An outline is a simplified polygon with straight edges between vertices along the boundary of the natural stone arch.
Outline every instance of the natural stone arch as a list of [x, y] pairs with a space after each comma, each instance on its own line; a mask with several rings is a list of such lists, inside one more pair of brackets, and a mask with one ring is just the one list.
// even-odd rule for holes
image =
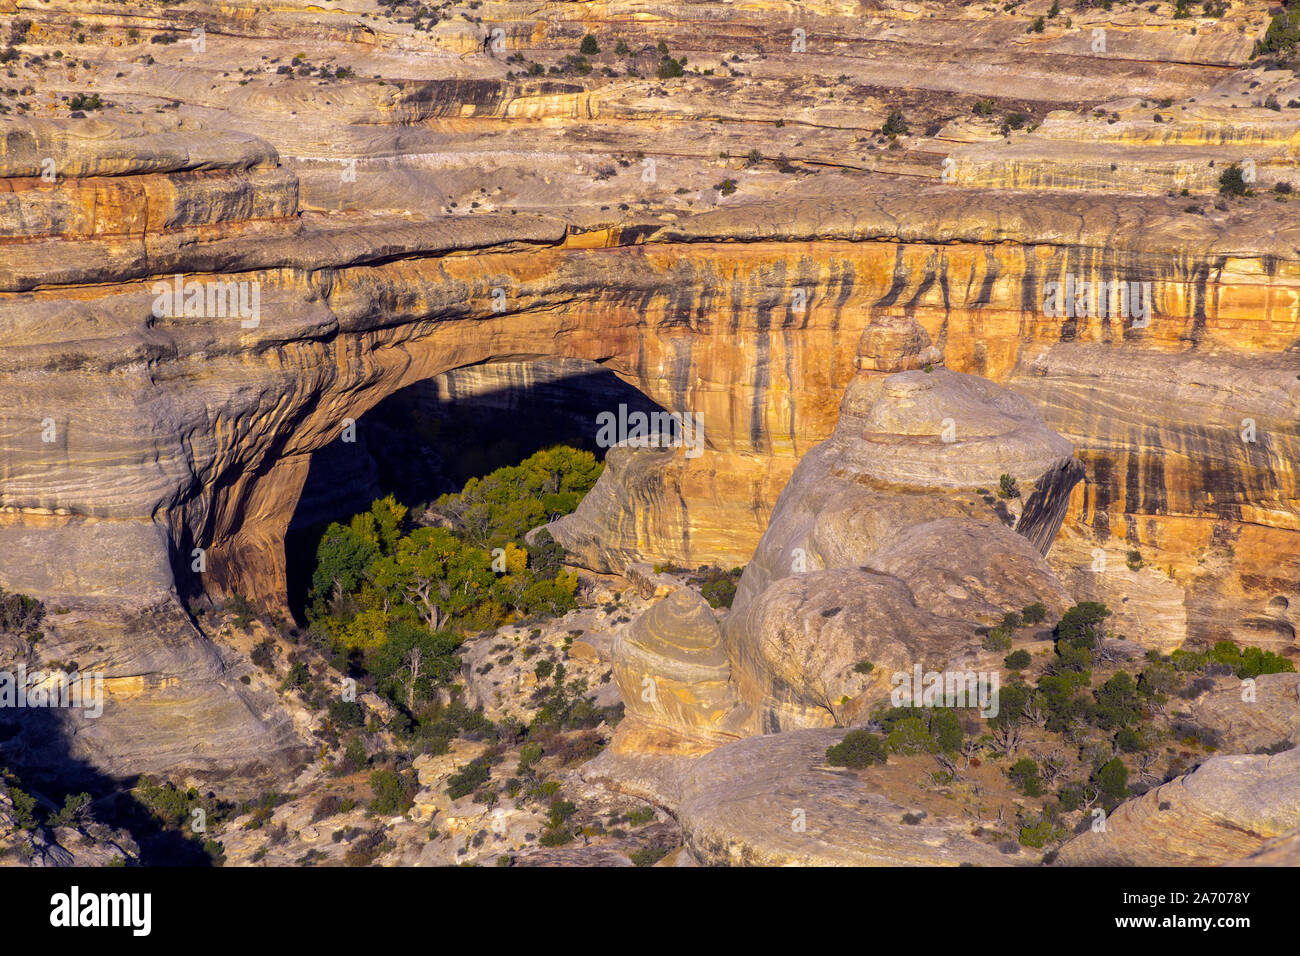
[[[347, 423], [356, 424], [379, 403], [412, 385], [458, 369], [501, 362], [517, 362], [561, 357], [588, 360], [608, 370], [643, 394], [636, 377], [614, 357], [599, 354], [596, 341], [570, 350], [557, 338], [558, 347], [548, 351], [493, 350], [469, 357], [447, 358], [450, 353], [437, 351], [433, 342], [418, 339], [368, 352], [364, 359], [372, 365], [360, 371], [367, 384], [355, 386], [356, 375], [327, 390], [303, 410], [302, 418], [282, 439], [283, 453], [255, 472], [239, 472], [230, 483], [215, 487], [211, 507], [198, 513], [205, 522], [196, 529], [188, 524], [190, 513], [182, 508], [182, 522], [173, 532], [176, 541], [204, 542], [208, 569], [200, 580], [205, 591], [213, 596], [241, 595], [260, 606], [282, 612], [287, 610], [285, 538], [309, 472], [312, 456], [338, 437]], [[178, 545], [182, 560], [190, 550]]]

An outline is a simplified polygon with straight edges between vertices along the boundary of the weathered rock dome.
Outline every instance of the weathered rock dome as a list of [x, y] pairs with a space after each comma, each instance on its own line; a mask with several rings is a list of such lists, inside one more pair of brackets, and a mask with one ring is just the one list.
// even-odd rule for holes
[[943, 363], [943, 353], [933, 345], [929, 335], [912, 315], [888, 313], [874, 317], [863, 331], [856, 358], [856, 367], [862, 371], [876, 371], [890, 373], [922, 368], [928, 365], [937, 365]]

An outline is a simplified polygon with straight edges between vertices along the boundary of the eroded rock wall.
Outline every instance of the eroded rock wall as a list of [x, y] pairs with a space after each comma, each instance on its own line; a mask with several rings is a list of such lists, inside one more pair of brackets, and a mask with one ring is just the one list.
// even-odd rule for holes
[[[1293, 634], [1299, 575], [1295, 463], [1300, 330], [1300, 233], [1283, 197], [1211, 203], [1220, 165], [1252, 160], [1262, 190], [1290, 176], [1300, 127], [1288, 103], [1300, 94], [1293, 75], [1246, 61], [1268, 18], [1247, 3], [1189, 27], [1158, 10], [1084, 11], [1032, 34], [1030, 12], [895, 1], [848, 12], [834, 4], [662, 4], [634, 15], [618, 4], [535, 8], [493, 1], [420, 30], [366, 0], [327, 5], [83, 0], [3, 0], [13, 76], [0, 153], [0, 585], [68, 604], [104, 599], [150, 608], [181, 583], [281, 608], [286, 574], [283, 540], [313, 455], [390, 393], [453, 368], [540, 356], [596, 360], [665, 408], [704, 416], [707, 454], [655, 468], [626, 464], [627, 486], [593, 498], [580, 559], [611, 570], [636, 559], [737, 565], [748, 561], [797, 462], [831, 434], [863, 327], [882, 312], [914, 314], [956, 373], [978, 374], [1027, 397], [1085, 466], [1051, 559], [1072, 592], [1104, 598], [1148, 644], [1171, 647], [1188, 638]], [[1151, 283], [1152, 319], [1044, 316], [1045, 284], [1070, 280]], [[256, 286], [261, 312], [254, 326], [228, 314], [156, 314], [157, 286], [188, 281]], [[564, 59], [590, 29], [603, 46], [586, 75]], [[660, 38], [690, 61], [685, 77], [657, 78]], [[880, 128], [897, 108], [913, 129], [888, 141]], [[492, 27], [504, 31], [501, 55], [476, 54]], [[1088, 46], [1096, 27], [1108, 31], [1104, 50]], [[1141, 570], [1124, 567], [1128, 550], [1141, 551]], [[1110, 571], [1091, 570], [1100, 548]]]

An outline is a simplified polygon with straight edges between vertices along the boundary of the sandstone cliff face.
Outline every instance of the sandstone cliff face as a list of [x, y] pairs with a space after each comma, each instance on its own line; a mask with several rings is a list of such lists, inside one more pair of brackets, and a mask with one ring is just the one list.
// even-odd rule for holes
[[[8, 673], [63, 670], [102, 676], [101, 698], [93, 708], [87, 699], [81, 707], [17, 710], [6, 708], [0, 715], [7, 762], [29, 768], [30, 780], [48, 785], [133, 780], [141, 773], [179, 773], [203, 780], [238, 780], [240, 786], [281, 777], [293, 764], [307, 757], [307, 745], [273, 693], [244, 686], [238, 679], [249, 669], [234, 653], [201, 637], [173, 594], [156, 596], [155, 604], [116, 600], [80, 600], [56, 608], [43, 624], [41, 640], [33, 648], [24, 641], [0, 643], [0, 670]], [[109, 551], [104, 557], [130, 563], [132, 551]]]
[[[846, 725], [865, 719], [871, 706], [890, 693], [898, 672], [977, 669], [982, 654], [977, 626], [996, 624], [1005, 613], [1039, 601], [1059, 613], [1069, 603], [1065, 592], [1028, 535], [1051, 541], [1080, 472], [1066, 443], [1048, 430], [1024, 399], [987, 382], [932, 366], [943, 359], [915, 321], [892, 315], [872, 324], [862, 336], [858, 375], [844, 395], [834, 437], [805, 456], [778, 500], [771, 522], [741, 580], [722, 635], [703, 601], [677, 591], [637, 620], [629, 638], [614, 646], [616, 672], [628, 714], [613, 743], [619, 753], [644, 752], [648, 731], [681, 738], [675, 749], [660, 742], [657, 749], [681, 752], [721, 743], [720, 730], [730, 737]], [[1047, 475], [1015, 516], [985, 488], [1013, 470], [1031, 480]], [[648, 701], [638, 687], [662, 682], [669, 702]], [[564, 542], [566, 521], [552, 525]]]
[[[1003, 613], [1039, 601], [1063, 609], [1066, 594], [1031, 541], [1011, 526], [1051, 543], [1079, 471], [1065, 442], [1049, 431], [1025, 400], [990, 383], [938, 367], [889, 374], [876, 368], [915, 364], [906, 357], [932, 348], [917, 324], [914, 330], [899, 343], [882, 341], [870, 326], [863, 336], [859, 374], [846, 391], [834, 437], [804, 457], [778, 502], [769, 526], [741, 580], [726, 627], [750, 732], [773, 732], [796, 727], [852, 723], [889, 687], [890, 675], [921, 664], [925, 670], [970, 669], [979, 655], [975, 625], [997, 623]], [[1035, 484], [1035, 493], [1014, 514], [988, 490], [1014, 471]], [[886, 318], [879, 325], [908, 326], [907, 319]], [[854, 668], [863, 660], [875, 665], [866, 675]]]
[[[613, 571], [635, 560], [746, 563], [798, 461], [831, 435], [864, 327], [880, 313], [911, 312], [944, 354], [948, 370], [1007, 384], [1075, 449], [1084, 468], [1050, 564], [1070, 588], [1131, 608], [1129, 634], [1163, 648], [1224, 633], [1285, 647], [1300, 599], [1296, 459], [1300, 323], [1300, 234], [1289, 206], [1260, 197], [1221, 209], [1199, 199], [1226, 162], [1254, 161], [1261, 190], [1291, 175], [1298, 128], [1294, 110], [1263, 107], [1300, 96], [1289, 73], [1244, 65], [1267, 20], [1242, 4], [1192, 33], [1164, 12], [1089, 10], [1030, 35], [1028, 13], [890, 1], [847, 12], [835, 4], [664, 4], [648, 22], [621, 6], [536, 9], [495, 0], [422, 31], [365, 3], [115, 2], [7, 0], [0, 7], [31, 26], [16, 42], [14, 111], [0, 119], [0, 487], [0, 585], [70, 605], [107, 599], [135, 612], [171, 600], [174, 583], [283, 608], [286, 574], [283, 541], [313, 456], [388, 394], [452, 369], [545, 356], [597, 361], [664, 407], [703, 415], [709, 452], [697, 460], [610, 461], [628, 487], [604, 489], [571, 525], [582, 561]], [[1044, 284], [1075, 280], [1150, 282], [1154, 316], [1145, 328], [1126, 317], [1045, 317]], [[262, 312], [255, 328], [228, 314], [154, 315], [156, 282], [256, 283]], [[505, 51], [557, 66], [589, 29], [605, 49], [591, 74], [529, 76]], [[701, 73], [655, 80], [660, 38]], [[913, 128], [890, 150], [878, 129], [896, 107]], [[472, 56], [488, 29], [501, 28], [507, 49], [498, 57]], [[160, 679], [205, 671], [203, 653], [149, 674]], [[94, 90], [112, 105], [74, 118], [71, 97]], [[1055, 514], [1019, 529], [1043, 552]], [[997, 123], [1018, 110], [1029, 124], [1002, 137]], [[1122, 561], [1133, 548], [1147, 564], [1131, 578]], [[985, 121], [971, 109], [993, 97], [999, 115]], [[1091, 571], [1096, 548], [1112, 555], [1106, 573]], [[1104, 50], [1089, 46], [1094, 28], [1108, 31]], [[797, 26], [808, 47], [786, 52]], [[181, 624], [167, 645], [194, 641]], [[207, 48], [186, 42], [201, 26]]]
[[[1060, 328], [1001, 317], [999, 299], [1019, 310], [1041, 280], [1027, 249], [998, 251], [871, 243], [899, 235], [886, 220], [821, 219], [822, 240], [737, 247], [695, 241], [710, 214], [689, 234], [665, 229], [658, 240], [629, 248], [585, 249], [562, 245], [562, 224], [475, 216], [456, 239], [449, 224], [344, 230], [307, 220], [241, 219], [242, 236], [180, 245], [186, 226], [131, 242], [127, 225], [96, 228], [124, 239], [56, 240], [69, 251], [60, 266], [68, 283], [112, 275], [111, 296], [79, 286], [77, 305], [48, 291], [19, 292], [51, 277], [34, 241], [14, 244], [4, 306], [13, 310], [10, 374], [36, 365], [52, 376], [43, 394], [31, 392], [8, 413], [18, 429], [3, 498], [20, 513], [65, 510], [74, 515], [161, 520], [178, 551], [191, 540], [211, 553], [207, 587], [276, 602], [283, 589], [281, 538], [310, 454], [388, 393], [447, 369], [496, 358], [559, 354], [600, 361], [664, 406], [703, 415], [710, 454], [665, 471], [661, 492], [650, 487], [608, 519], [604, 546], [629, 556], [743, 562], [795, 460], [830, 431], [834, 394], [851, 376], [856, 339], [878, 297], [909, 302], [946, 351], [949, 367], [1013, 379], [1090, 464], [1089, 482], [1070, 515], [1093, 535], [1123, 534], [1190, 570], [1183, 589], [1195, 593], [1197, 548], [1222, 551], [1226, 538], [1294, 531], [1293, 416], [1297, 386], [1289, 359], [1219, 358], [1266, 375], [1233, 379], [1230, 415], [1216, 401], [1218, 430], [1172, 393], [1165, 406], [1171, 421], [1118, 430], [1106, 416], [1078, 417], [1078, 370], [1096, 368], [1089, 398], [1133, 409], [1151, 363], [1166, 363], [1172, 389], [1194, 365], [1173, 354], [1147, 357], [1145, 350], [1176, 348], [1181, 329], [1202, 347], [1285, 349], [1296, 339], [1293, 313], [1278, 324], [1275, 293], [1249, 294], [1264, 307], [1247, 321], [1200, 318], [1201, 299], [1179, 305], [1174, 293], [1195, 275], [1155, 277], [1157, 301], [1168, 296], [1152, 327], [1109, 342], [1111, 326]], [[217, 271], [227, 280], [261, 283], [262, 321], [254, 330], [228, 318], [153, 319], [154, 280]], [[1238, 577], [1245, 603], [1291, 592], [1289, 565], [1264, 577], [1247, 565], [1254, 548], [1242, 548], [1207, 585]], [[962, 311], [935, 298], [968, 268]], [[725, 232], [763, 235], [762, 223], [732, 211]], [[581, 313], [561, 320], [556, 311], [578, 289], [591, 298]], [[1079, 274], [1103, 279], [1114, 267], [1100, 261], [1078, 266]], [[502, 250], [470, 256], [446, 254], [468, 242]], [[809, 305], [801, 317], [789, 305], [793, 288], [806, 289]], [[506, 314], [492, 312], [493, 289], [510, 289]], [[55, 442], [38, 441], [46, 417], [56, 420]], [[1257, 442], [1239, 438], [1245, 418], [1255, 421]], [[1209, 626], [1213, 613], [1190, 600], [1190, 610]], [[658, 526], [648, 540], [633, 529], [647, 520]], [[140, 361], [171, 370], [143, 378]], [[162, 382], [188, 383], [183, 391], [156, 393]], [[90, 384], [137, 383], [100, 394]], [[1124, 361], [1133, 370], [1127, 380], [1110, 371]], [[1218, 302], [1246, 301], [1241, 294], [1215, 293]], [[235, 176], [249, 196], [260, 192]]]

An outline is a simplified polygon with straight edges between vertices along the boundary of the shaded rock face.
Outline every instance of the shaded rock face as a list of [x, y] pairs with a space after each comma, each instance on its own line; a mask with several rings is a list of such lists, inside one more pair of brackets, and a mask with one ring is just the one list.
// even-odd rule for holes
[[[888, 352], [889, 364], [907, 365], [933, 348], [918, 324], [896, 315], [862, 335], [863, 369], [844, 395], [841, 418], [831, 439], [805, 456], [778, 500], [771, 522], [741, 580], [725, 626], [725, 663], [712, 616], [701, 599], [677, 592], [636, 621], [635, 641], [614, 648], [630, 720], [647, 720], [695, 745], [721, 727], [733, 735], [769, 734], [809, 727], [850, 725], [891, 689], [898, 672], [976, 670], [980, 655], [979, 625], [996, 623], [1004, 613], [1040, 601], [1059, 614], [1068, 603], [1067, 595], [1031, 539], [1013, 529], [1025, 522], [983, 488], [1013, 470], [1034, 484], [1032, 534], [1058, 525], [1073, 483], [1080, 477], [1067, 444], [1048, 430], [1026, 401], [987, 382], [941, 369], [891, 374], [874, 370], [876, 353]], [[701, 645], [707, 647], [711, 669], [701, 687], [711, 703], [707, 718], [684, 708], [648, 708], [634, 697], [638, 681], [671, 675], [675, 698], [697, 699], [681, 686]], [[729, 679], [736, 707], [724, 717], [721, 681]], [[631, 751], [631, 732], [620, 727], [616, 749]]]
[[42, 638], [33, 648], [24, 641], [0, 643], [0, 671], [67, 669], [102, 677], [102, 714], [86, 706], [0, 711], [0, 732], [8, 764], [24, 767], [35, 782], [89, 785], [132, 779], [142, 773], [182, 773], [207, 780], [271, 781], [307, 755], [308, 745], [273, 693], [249, 688], [238, 680], [248, 667], [236, 655], [199, 635], [174, 595], [161, 595], [153, 605], [101, 600], [55, 607], [42, 624]]
[[1294, 846], [1282, 847], [1280, 843], [1291, 844], [1300, 828], [1300, 747], [1275, 755], [1231, 755], [1211, 758], [1194, 771], [1120, 805], [1107, 819], [1105, 832], [1088, 831], [1063, 845], [1058, 859], [1066, 865], [1190, 866], [1238, 863], [1258, 853], [1260, 863], [1267, 863], [1273, 855], [1293, 855]]
[[372, 500], [390, 492], [405, 503], [428, 501], [443, 493], [459, 491], [467, 480], [516, 463], [553, 444], [566, 444], [604, 456], [606, 450], [598, 445], [595, 415], [623, 403], [631, 413], [653, 414], [664, 410], [600, 365], [580, 359], [542, 358], [524, 362], [498, 362], [455, 369], [396, 392], [370, 411], [351, 443], [338, 438], [312, 456], [311, 467], [289, 530], [347, 517], [368, 508]]
[[[625, 404], [630, 413], [652, 414], [663, 410], [599, 364], [577, 359], [537, 359], [525, 362], [499, 362], [456, 369], [419, 382], [388, 397], [367, 414], [350, 442], [341, 436], [311, 456], [310, 466], [286, 536], [286, 567], [290, 609], [299, 617], [309, 589], [318, 542], [328, 521], [345, 521], [388, 493], [412, 507], [446, 493], [458, 492], [467, 480], [519, 462], [538, 451], [562, 443], [604, 457], [593, 422], [599, 412]], [[596, 554], [595, 546], [583, 546], [583, 554]]]

